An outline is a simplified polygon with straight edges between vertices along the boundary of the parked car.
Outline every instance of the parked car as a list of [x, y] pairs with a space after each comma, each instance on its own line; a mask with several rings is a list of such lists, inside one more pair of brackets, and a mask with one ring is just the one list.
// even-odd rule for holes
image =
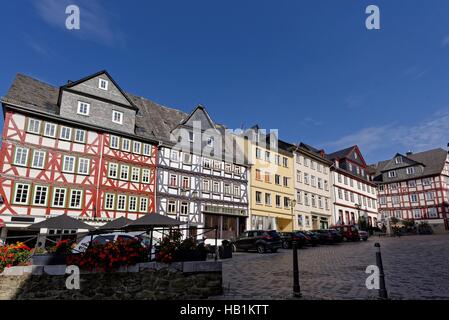
[[359, 234], [360, 240], [367, 241], [369, 236], [368, 232], [367, 231], [359, 230], [358, 231]]
[[250, 231], [246, 231], [239, 236], [233, 243], [234, 251], [238, 251], [243, 250], [243, 251], [256, 250], [261, 254], [267, 251], [275, 252], [282, 247], [282, 243], [281, 238], [277, 232], [273, 230], [252, 230]]
[[278, 233], [281, 239], [282, 243], [282, 248], [287, 249], [289, 249], [293, 247], [293, 241], [297, 241], [297, 246], [298, 248], [302, 248], [303, 246], [307, 245], [310, 238], [301, 232], [297, 231], [298, 232], [282, 232]]
[[316, 233], [311, 231], [301, 231], [301, 233], [302, 233], [308, 237], [309, 239], [307, 243], [308, 245], [315, 246], [319, 244], [320, 243], [320, 239], [319, 234]]
[[337, 225], [330, 228], [337, 230], [340, 233], [343, 238], [344, 241], [360, 241], [360, 238], [358, 230], [356, 226], [354, 225]]
[[338, 231], [333, 229], [322, 229], [318, 230], [311, 230], [318, 235], [320, 244], [328, 244], [337, 243], [342, 241], [342, 238]]

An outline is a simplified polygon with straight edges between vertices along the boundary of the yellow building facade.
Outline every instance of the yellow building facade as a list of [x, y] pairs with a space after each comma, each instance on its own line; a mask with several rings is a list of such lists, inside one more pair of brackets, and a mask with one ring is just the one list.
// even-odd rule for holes
[[251, 165], [250, 176], [249, 182], [250, 186], [249, 213], [250, 217], [248, 221], [248, 230], [276, 230], [279, 232], [287, 232], [293, 230], [294, 222], [294, 207], [295, 203], [294, 198], [295, 191], [294, 180], [294, 160], [292, 152], [290, 150], [290, 145], [278, 140], [275, 135], [270, 135], [256, 134], [257, 138], [253, 141], [248, 141], [246, 149], [248, 153]]

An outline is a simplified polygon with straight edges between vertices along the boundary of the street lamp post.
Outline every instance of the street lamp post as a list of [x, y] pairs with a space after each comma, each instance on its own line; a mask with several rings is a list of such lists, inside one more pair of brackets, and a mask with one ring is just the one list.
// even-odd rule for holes
[[290, 202], [291, 211], [292, 221], [292, 233], [294, 230], [294, 210], [296, 206], [297, 202], [295, 199], [292, 199]]

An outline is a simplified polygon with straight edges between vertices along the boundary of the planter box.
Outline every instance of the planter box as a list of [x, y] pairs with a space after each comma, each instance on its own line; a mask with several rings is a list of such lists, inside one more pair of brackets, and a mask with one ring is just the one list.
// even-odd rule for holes
[[41, 255], [32, 255], [31, 260], [33, 265], [43, 266], [48, 265], [65, 265], [66, 263], [67, 255], [66, 255], [45, 254]]

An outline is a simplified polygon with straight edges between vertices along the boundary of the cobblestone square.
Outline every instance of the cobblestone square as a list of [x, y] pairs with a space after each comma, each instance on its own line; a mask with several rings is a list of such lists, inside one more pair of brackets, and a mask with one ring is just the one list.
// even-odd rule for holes
[[[374, 244], [378, 241], [381, 245], [382, 255], [388, 293], [391, 299], [449, 299], [449, 235], [433, 235], [429, 236], [409, 236], [397, 238], [372, 237], [366, 242], [320, 246], [313, 248], [299, 249], [300, 282], [303, 299], [375, 299], [378, 295], [377, 290], [368, 290], [364, 284], [368, 276], [365, 272], [367, 266], [376, 264]], [[223, 261], [223, 277], [224, 295], [216, 298], [223, 299], [291, 299], [293, 273], [292, 272], [292, 250], [281, 250], [276, 254], [269, 253], [262, 255], [253, 252], [245, 253], [235, 253], [232, 259]]]

